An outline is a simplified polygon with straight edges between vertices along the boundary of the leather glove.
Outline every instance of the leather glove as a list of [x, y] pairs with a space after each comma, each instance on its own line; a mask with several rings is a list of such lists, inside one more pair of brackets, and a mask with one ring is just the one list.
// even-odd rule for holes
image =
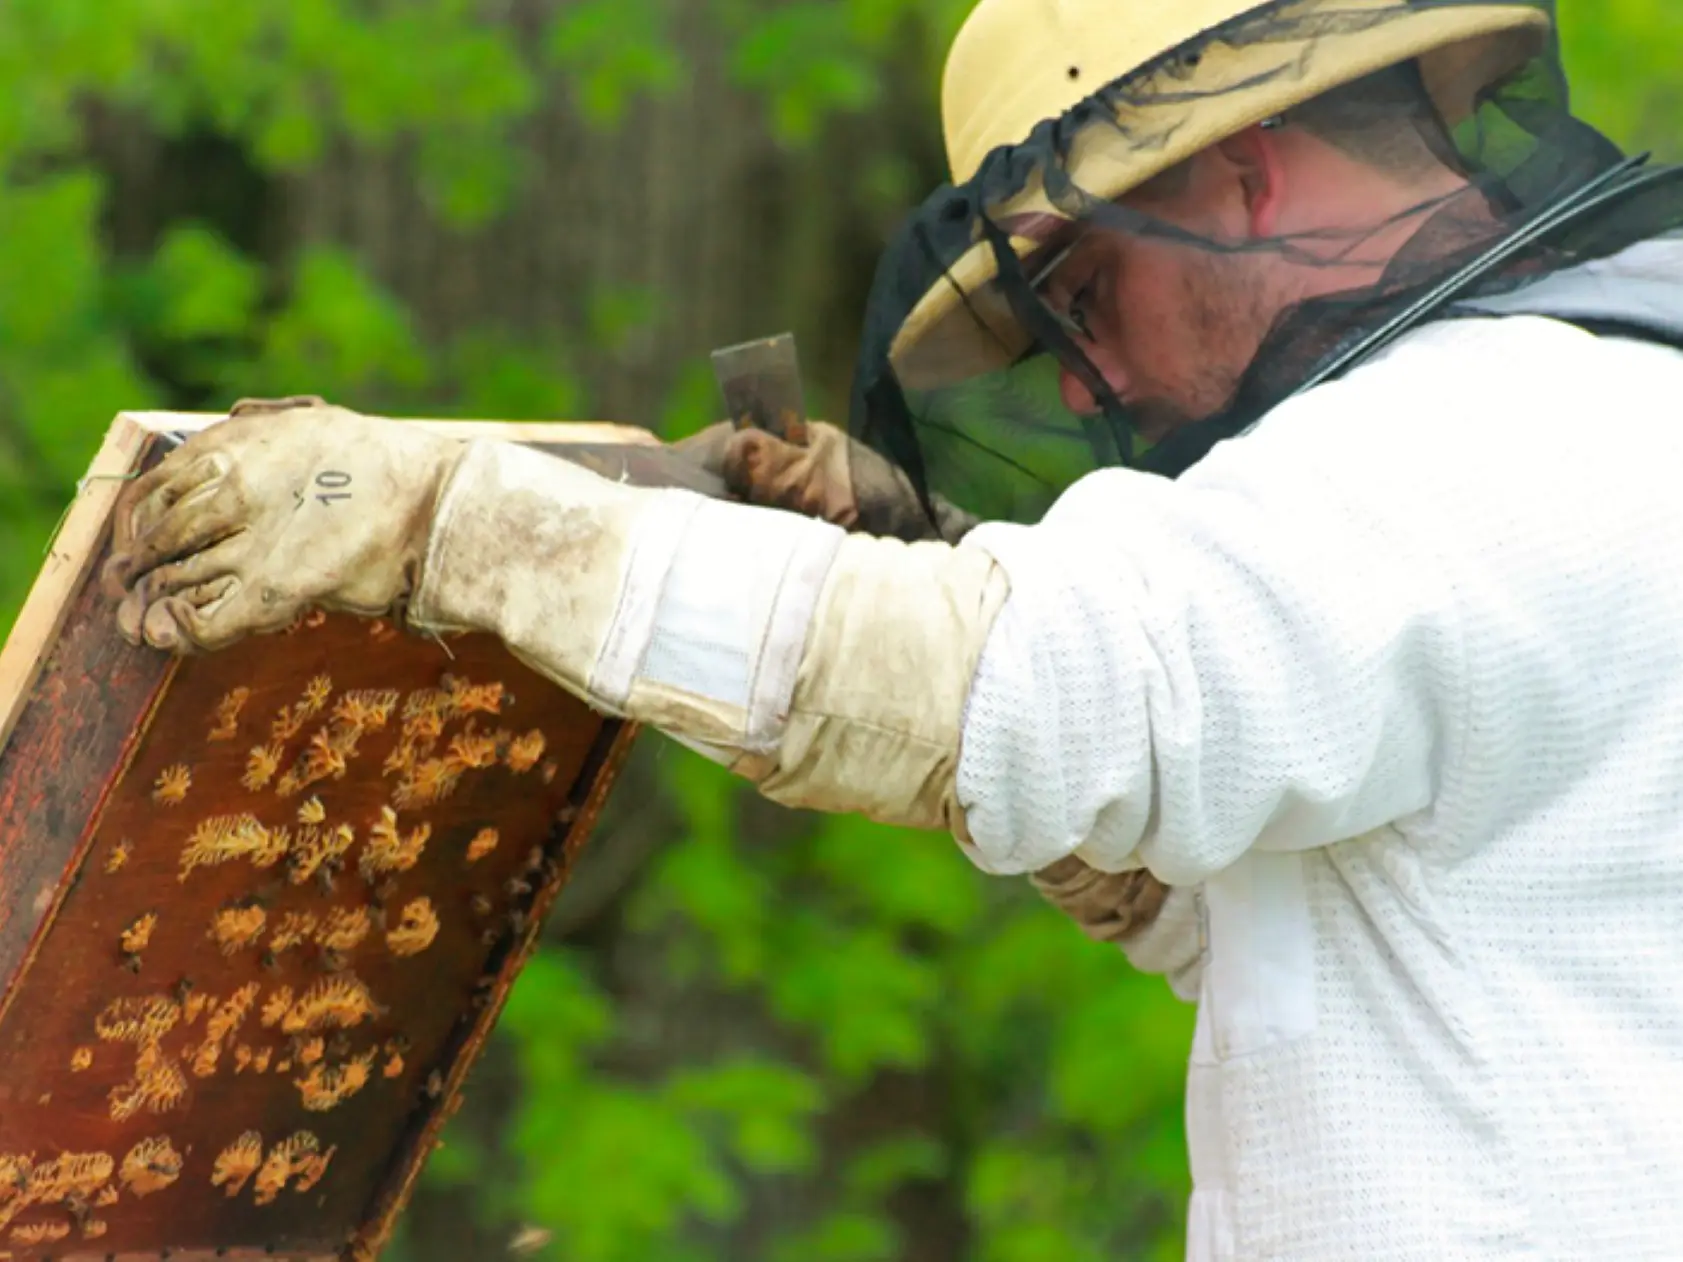
[[424, 555], [434, 502], [466, 445], [385, 419], [367, 417], [307, 396], [238, 402], [223, 422], [192, 438], [125, 489], [115, 509], [113, 549], [102, 576], [107, 592], [119, 601], [117, 627], [130, 642], [182, 653], [220, 648], [250, 634], [282, 630], [307, 608], [400, 618]]
[[911, 541], [939, 539], [955, 545], [979, 520], [934, 495], [930, 498], [936, 519], [932, 524], [906, 475], [881, 455], [827, 422], [808, 422], [806, 445], [795, 445], [761, 429], [736, 430], [730, 422], [722, 422], [672, 446], [700, 458], [706, 468], [723, 478], [730, 490], [752, 504], [778, 508], [830, 522], [847, 530]]
[[[738, 429], [723, 421], [673, 445], [696, 455], [737, 494], [749, 502], [820, 518], [852, 531], [911, 540], [937, 538], [955, 545], [979, 520], [932, 495], [937, 524], [932, 525], [905, 474], [878, 453], [826, 422], [809, 422], [805, 446], [794, 445], [764, 430]], [[1041, 895], [1072, 918], [1095, 940], [1119, 944], [1157, 921], [1169, 889], [1145, 870], [1112, 875], [1098, 872], [1072, 856], [1030, 878]]]
[[1087, 935], [1096, 941], [1120, 945], [1152, 925], [1157, 919], [1169, 895], [1169, 888], [1143, 869], [1113, 874], [1099, 872], [1072, 854], [1031, 876], [1031, 883], [1046, 900], [1076, 921]]

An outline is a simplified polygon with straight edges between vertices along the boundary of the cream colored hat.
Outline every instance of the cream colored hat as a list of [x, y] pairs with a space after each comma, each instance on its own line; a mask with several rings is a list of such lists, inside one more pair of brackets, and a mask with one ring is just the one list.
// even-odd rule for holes
[[[1550, 16], [1536, 2], [1444, 0], [1299, 0], [1256, 5], [1237, 0], [980, 0], [958, 35], [947, 59], [943, 87], [943, 124], [953, 184], [963, 185], [978, 173], [991, 151], [1024, 142], [1036, 128], [1103, 91], [1104, 117], [1076, 133], [1064, 164], [1073, 184], [1095, 199], [1112, 201], [1200, 150], [1349, 81], [1416, 57], [1438, 111], [1451, 127], [1468, 116], [1478, 93], [1526, 63], [1544, 47]], [[995, 256], [986, 241], [977, 241], [917, 303], [894, 337], [889, 360], [906, 388], [929, 389], [1006, 367], [1031, 346], [998, 287]], [[1036, 179], [990, 213], [997, 221], [1022, 215], [1065, 216], [1053, 204]], [[1012, 247], [1023, 257], [1039, 242], [1013, 236]]]

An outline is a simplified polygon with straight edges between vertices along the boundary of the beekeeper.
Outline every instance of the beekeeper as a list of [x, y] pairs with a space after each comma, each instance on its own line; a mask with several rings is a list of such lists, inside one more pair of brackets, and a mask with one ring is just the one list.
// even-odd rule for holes
[[[850, 431], [818, 425], [808, 446], [717, 430], [700, 444], [751, 504], [620, 485], [518, 445], [454, 441], [320, 404], [255, 404], [191, 440], [129, 488], [108, 573], [125, 635], [168, 651], [206, 651], [286, 625], [306, 606], [399, 617], [415, 633], [487, 630], [569, 692], [709, 752], [777, 802], [945, 831], [988, 873], [1033, 877], [1050, 898], [1199, 1004], [1187, 1092], [1194, 1189], [1187, 1250], [1194, 1259], [1672, 1259], [1683, 1255], [1683, 497], [1683, 182], [1630, 159], [1569, 112], [1548, 5], [1518, 0], [980, 1], [950, 51], [943, 115], [952, 173], [888, 247], [864, 319]], [[1088, 454], [1031, 523], [985, 509], [987, 480], [954, 450], [1068, 451], [1074, 435]], [[1049, 369], [1068, 421], [984, 406]], [[1115, 1091], [1128, 1092], [1131, 1049], [1115, 1047]]]

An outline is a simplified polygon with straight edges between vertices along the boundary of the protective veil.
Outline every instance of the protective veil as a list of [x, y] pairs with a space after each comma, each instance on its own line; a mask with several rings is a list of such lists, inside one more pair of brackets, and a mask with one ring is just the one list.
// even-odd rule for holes
[[[1198, 23], [1208, 5], [1164, 6], [1179, 19], [1098, 1], [1057, 7], [1060, 19], [1092, 29], [1039, 32], [990, 29], [989, 3], [979, 6], [949, 61], [946, 88], [950, 156], [958, 183], [940, 187], [903, 226], [880, 263], [862, 329], [850, 431], [901, 468], [934, 513], [933, 492], [989, 519], [1035, 519], [1072, 480], [1096, 467], [1121, 464], [1175, 477], [1291, 395], [1339, 376], [1411, 327], [1473, 311], [1476, 301], [1511, 295], [1511, 311], [1534, 282], [1683, 226], [1683, 172], [1631, 158], [1571, 113], [1548, 0], [1284, 0], [1212, 24], [1118, 79], [1098, 85], [1069, 52], [1146, 23]], [[1071, 243], [1087, 233], [1127, 233], [1218, 256], [1263, 252], [1338, 271], [1370, 239], [1403, 223], [1412, 234], [1376, 282], [1368, 275], [1282, 313], [1220, 410], [1147, 447], [1129, 408], [1111, 392], [1083, 350], [1079, 329], [1047, 301], [1042, 282]], [[1354, 222], [1310, 235], [1238, 240], [1198, 236], [1130, 205], [1124, 196], [1206, 146], [1249, 126], [1307, 126], [1335, 146], [1404, 115], [1443, 164], [1466, 178], [1465, 189], [1379, 222]], [[992, 99], [1060, 100], [1068, 107], [1040, 120], [1018, 119], [1022, 139], [977, 152], [977, 134], [1009, 134], [1010, 122], [965, 127]], [[1087, 387], [1101, 406], [1095, 416], [1073, 417], [1060, 405], [1052, 380], [1060, 364]], [[1023, 76], [1022, 91], [999, 90], [1002, 72]]]

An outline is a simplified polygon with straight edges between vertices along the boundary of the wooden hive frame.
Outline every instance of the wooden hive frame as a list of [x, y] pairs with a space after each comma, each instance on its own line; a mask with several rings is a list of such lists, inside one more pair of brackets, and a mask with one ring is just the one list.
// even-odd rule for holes
[[[597, 714], [521, 665], [493, 636], [422, 640], [378, 622], [311, 614], [282, 635], [255, 638], [220, 653], [180, 660], [122, 642], [96, 578], [121, 485], [215, 416], [124, 412], [111, 425], [0, 656], [0, 1259], [373, 1259], [387, 1238], [636, 734]], [[640, 430], [614, 425], [411, 421], [437, 431], [531, 443], [622, 478], [719, 490]]]

